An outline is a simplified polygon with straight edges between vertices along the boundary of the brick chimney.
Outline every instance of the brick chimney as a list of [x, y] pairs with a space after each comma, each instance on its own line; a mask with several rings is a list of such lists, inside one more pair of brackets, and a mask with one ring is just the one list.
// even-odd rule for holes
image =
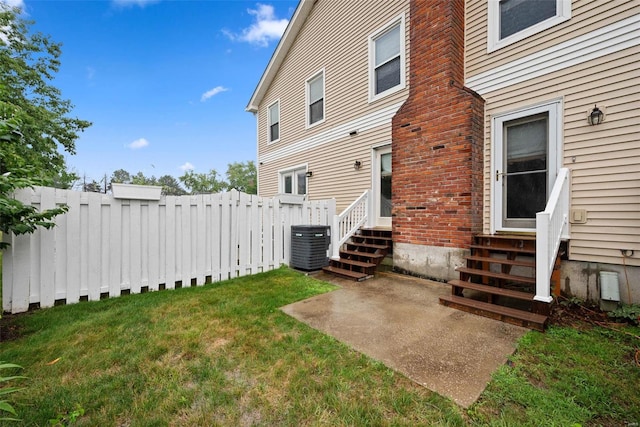
[[394, 256], [394, 267], [407, 272], [437, 279], [446, 280], [457, 277], [454, 268], [460, 264], [465, 250], [471, 242], [473, 234], [482, 232], [483, 179], [483, 140], [484, 100], [478, 95], [464, 86], [464, 0], [410, 0], [410, 92], [408, 98], [393, 119], [392, 126], [393, 176], [392, 180]]

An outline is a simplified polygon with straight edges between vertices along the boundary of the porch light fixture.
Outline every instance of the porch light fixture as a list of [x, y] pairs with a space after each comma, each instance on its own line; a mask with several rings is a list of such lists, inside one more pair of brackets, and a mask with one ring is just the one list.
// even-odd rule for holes
[[588, 117], [588, 121], [590, 125], [594, 126], [602, 123], [604, 119], [604, 113], [596, 106], [598, 105], [594, 105], [594, 109], [591, 112]]
[[362, 165], [361, 161], [357, 160], [356, 160], [353, 165], [355, 171], [360, 170], [360, 169]]
[[307, 176], [308, 178], [313, 176], [313, 172], [311, 171], [307, 171], [305, 174], [306, 178]]

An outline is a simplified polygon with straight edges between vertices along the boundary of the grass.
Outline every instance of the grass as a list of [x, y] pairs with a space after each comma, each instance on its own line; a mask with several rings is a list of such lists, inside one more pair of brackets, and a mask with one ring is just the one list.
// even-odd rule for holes
[[283, 314], [278, 307], [333, 289], [333, 285], [284, 269], [206, 286], [128, 296], [96, 302], [57, 307], [22, 315], [5, 317], [3, 326], [20, 331], [17, 339], [0, 344], [0, 360], [21, 364], [28, 379], [21, 384], [26, 387], [12, 401], [25, 425], [46, 425], [50, 419], [77, 416], [74, 425], [145, 426], [283, 425], [432, 425], [453, 426], [476, 425], [623, 425], [640, 420], [640, 370], [631, 357], [638, 342], [630, 336], [597, 328], [580, 331], [569, 328], [552, 328], [545, 334], [532, 332], [524, 336], [509, 364], [499, 370], [478, 402], [466, 411], [447, 399], [421, 387], [375, 361]]

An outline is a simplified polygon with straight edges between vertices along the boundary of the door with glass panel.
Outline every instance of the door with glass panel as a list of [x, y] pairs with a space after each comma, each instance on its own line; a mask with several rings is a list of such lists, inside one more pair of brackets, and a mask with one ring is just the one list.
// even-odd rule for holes
[[392, 156], [390, 147], [386, 147], [381, 149], [376, 150], [375, 154], [374, 177], [374, 196], [375, 226], [387, 227], [391, 227], [392, 197]]
[[537, 113], [518, 117], [506, 117], [499, 119], [494, 130], [497, 134], [496, 143], [495, 197], [494, 202], [496, 209], [495, 216], [498, 221], [496, 229], [535, 230], [536, 224], [536, 213], [544, 211], [555, 174], [555, 160], [553, 156], [554, 150], [550, 149], [554, 140], [553, 122], [548, 109]]

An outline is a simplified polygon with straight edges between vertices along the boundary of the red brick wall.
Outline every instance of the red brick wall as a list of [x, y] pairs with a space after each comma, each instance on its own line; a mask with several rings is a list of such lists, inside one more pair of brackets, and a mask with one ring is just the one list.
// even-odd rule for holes
[[392, 185], [394, 242], [443, 247], [466, 248], [471, 241], [471, 236], [482, 231], [482, 171], [484, 102], [481, 97], [464, 87], [464, 0], [411, 0], [410, 96], [393, 119], [392, 127], [393, 137], [393, 178]]

